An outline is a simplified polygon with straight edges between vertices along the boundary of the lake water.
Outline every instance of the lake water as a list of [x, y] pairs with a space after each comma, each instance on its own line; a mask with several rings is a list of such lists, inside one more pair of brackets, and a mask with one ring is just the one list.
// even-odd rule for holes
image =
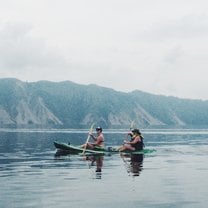
[[[79, 208], [86, 207], [93, 208], [98, 207], [113, 208], [117, 207], [122, 208], [146, 207], [159, 208], [207, 208], [208, 204], [208, 130], [170, 130], [142, 130], [145, 140], [146, 148], [156, 150], [156, 152], [134, 158], [118, 155], [107, 155], [103, 157], [84, 157], [80, 155], [69, 155], [55, 156], [56, 150], [53, 144], [54, 140], [79, 144], [84, 143], [87, 137], [87, 130], [64, 130], [60, 131], [56, 130], [40, 131], [18, 130], [18, 131], [2, 129], [0, 133], [0, 208], [67, 208]], [[104, 132], [107, 146], [116, 146], [122, 143], [125, 136], [125, 131], [119, 130], [109, 130]]]

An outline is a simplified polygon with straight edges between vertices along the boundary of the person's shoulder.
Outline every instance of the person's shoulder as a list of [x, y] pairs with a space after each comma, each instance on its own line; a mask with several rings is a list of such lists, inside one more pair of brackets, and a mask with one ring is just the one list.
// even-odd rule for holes
[[136, 139], [141, 140], [143, 138], [139, 135], [138, 135], [134, 138], [138, 138]]
[[104, 138], [104, 136], [102, 132], [99, 136], [99, 137]]

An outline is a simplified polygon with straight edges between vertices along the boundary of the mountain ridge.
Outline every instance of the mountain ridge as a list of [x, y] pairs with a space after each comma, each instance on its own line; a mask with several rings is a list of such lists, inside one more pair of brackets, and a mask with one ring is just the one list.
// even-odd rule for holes
[[71, 81], [54, 82], [45, 80], [41, 80], [36, 82], [24, 82], [14, 78], [5, 78], [0, 80], [0, 128], [10, 127], [17, 128], [82, 128], [89, 127], [93, 122], [106, 128], [127, 128], [133, 120], [139, 128], [158, 127], [168, 127], [170, 126], [182, 128], [190, 126], [207, 126], [208, 120], [208, 101], [192, 99], [177, 98], [172, 96], [156, 95], [138, 90], [133, 91], [128, 93], [117, 91], [113, 89], [99, 86], [94, 84], [84, 85], [78, 84]]

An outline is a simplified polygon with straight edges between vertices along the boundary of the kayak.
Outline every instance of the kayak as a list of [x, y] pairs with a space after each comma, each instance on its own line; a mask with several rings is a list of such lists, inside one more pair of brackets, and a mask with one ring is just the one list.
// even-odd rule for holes
[[[54, 146], [60, 151], [64, 151], [65, 153], [74, 154], [78, 154], [83, 153], [83, 151], [88, 154], [107, 154], [116, 153], [120, 153], [120, 151], [115, 147], [104, 147], [106, 148], [100, 147], [96, 147], [96, 148], [92, 150], [93, 149], [85, 149], [80, 146], [78, 146], [70, 144], [54, 141]], [[122, 151], [122, 153], [135, 154], [144, 154], [151, 153], [155, 151], [154, 149], [146, 149], [145, 147], [145, 149], [138, 151]]]

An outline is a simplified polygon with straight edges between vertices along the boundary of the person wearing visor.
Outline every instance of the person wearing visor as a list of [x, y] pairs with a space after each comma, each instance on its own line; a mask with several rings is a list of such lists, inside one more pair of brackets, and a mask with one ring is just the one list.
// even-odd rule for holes
[[102, 132], [102, 128], [101, 127], [97, 127], [96, 130], [96, 137], [93, 133], [89, 133], [90, 137], [95, 141], [93, 142], [89, 142], [85, 144], [82, 145], [82, 148], [93, 149], [100, 148], [104, 147], [104, 136]]
[[128, 134], [131, 138], [131, 140], [130, 141], [124, 140], [124, 144], [119, 148], [119, 151], [138, 151], [143, 150], [144, 145], [143, 141], [143, 137], [140, 132], [139, 129], [135, 129], [131, 130]]

